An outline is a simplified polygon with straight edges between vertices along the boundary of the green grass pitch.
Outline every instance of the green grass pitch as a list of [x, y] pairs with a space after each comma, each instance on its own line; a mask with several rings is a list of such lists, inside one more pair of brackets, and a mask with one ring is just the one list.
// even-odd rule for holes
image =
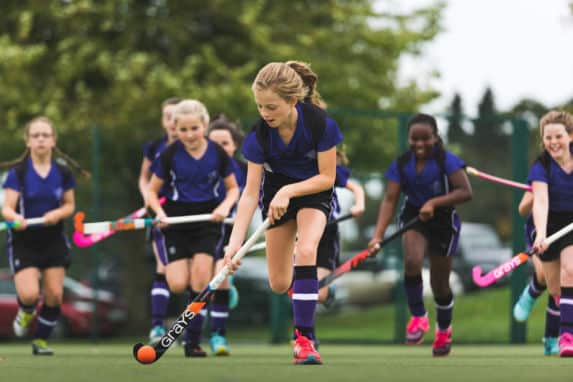
[[573, 381], [573, 360], [542, 356], [542, 344], [519, 346], [500, 345], [494, 346], [478, 346], [466, 345], [454, 346], [451, 355], [445, 358], [432, 358], [430, 345], [415, 346], [380, 345], [364, 346], [336, 345], [325, 344], [320, 348], [324, 363], [320, 366], [292, 366], [291, 349], [288, 345], [272, 346], [268, 345], [236, 344], [232, 347], [233, 354], [228, 357], [216, 357], [210, 356], [205, 359], [185, 359], [181, 347], [174, 347], [153, 365], [139, 365], [131, 355], [131, 343], [100, 344], [53, 342], [53, 347], [57, 354], [52, 357], [32, 357], [30, 345], [19, 343], [0, 343], [0, 381], [26, 382], [79, 381], [85, 382], [132, 381], [142, 382], [185, 381], [212, 381], [221, 382], [244, 381], [294, 382], [303, 381], [348, 381], [443, 381], [479, 382], [508, 381], [524, 382], [531, 381]]

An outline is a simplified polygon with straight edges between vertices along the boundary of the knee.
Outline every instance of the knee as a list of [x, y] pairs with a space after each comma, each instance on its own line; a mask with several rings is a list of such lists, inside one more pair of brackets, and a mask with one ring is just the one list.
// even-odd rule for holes
[[189, 286], [187, 281], [185, 280], [177, 280], [169, 279], [167, 280], [168, 282], [169, 290], [174, 293], [181, 293], [185, 292], [188, 288]]
[[297, 244], [296, 251], [296, 260], [298, 265], [313, 264], [316, 262], [317, 247], [312, 245], [308, 243], [303, 244]]
[[44, 291], [44, 299], [46, 304], [50, 306], [59, 306], [62, 304], [63, 298], [63, 292], [61, 288], [49, 288]]
[[274, 293], [281, 294], [286, 293], [289, 289], [292, 283], [292, 280], [278, 279], [269, 278], [269, 285], [271, 289]]
[[568, 263], [562, 262], [561, 269], [561, 285], [573, 285], [573, 263]]

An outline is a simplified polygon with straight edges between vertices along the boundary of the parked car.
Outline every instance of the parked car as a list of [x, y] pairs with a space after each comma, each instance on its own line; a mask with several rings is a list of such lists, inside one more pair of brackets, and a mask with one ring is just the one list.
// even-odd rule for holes
[[[118, 297], [109, 291], [98, 289], [96, 290], [70, 277], [64, 277], [64, 295], [60, 319], [54, 333], [55, 336], [87, 336], [91, 334], [94, 310], [97, 306], [97, 322], [98, 334], [106, 336], [114, 334], [127, 323], [127, 307]], [[6, 269], [0, 269], [0, 337], [13, 337], [12, 322], [18, 310], [17, 295], [10, 271]]]
[[[511, 248], [502, 245], [501, 240], [492, 226], [480, 223], [464, 222], [463, 221], [457, 253], [453, 260], [452, 268], [460, 275], [463, 284], [466, 291], [478, 289], [472, 278], [472, 271], [473, 267], [479, 265], [485, 273], [500, 265], [512, 257], [512, 253]], [[503, 281], [496, 285], [503, 285]]]

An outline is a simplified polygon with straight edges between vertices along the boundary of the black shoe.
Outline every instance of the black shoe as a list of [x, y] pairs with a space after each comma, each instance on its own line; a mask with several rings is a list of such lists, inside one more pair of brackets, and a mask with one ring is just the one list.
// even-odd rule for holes
[[48, 347], [46, 341], [42, 339], [37, 339], [32, 342], [32, 345], [33, 355], [45, 355], [50, 356], [54, 354], [53, 350]]
[[208, 356], [207, 355], [207, 353], [198, 345], [185, 344], [184, 348], [185, 356], [188, 357], [199, 357], [199, 358]]

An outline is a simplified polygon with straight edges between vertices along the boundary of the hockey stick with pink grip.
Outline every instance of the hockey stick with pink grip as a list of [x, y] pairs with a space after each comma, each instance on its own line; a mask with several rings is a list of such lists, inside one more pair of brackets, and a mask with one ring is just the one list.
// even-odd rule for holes
[[506, 179], [502, 178], [489, 174], [485, 173], [474, 168], [469, 166], [466, 167], [466, 172], [471, 175], [481, 178], [481, 179], [493, 182], [512, 187], [520, 189], [527, 191], [531, 191], [532, 189], [530, 185], [525, 184]]
[[[535, 254], [535, 251], [532, 249], [527, 252], [520, 253], [503, 263], [484, 275], [482, 275], [482, 268], [476, 265], [472, 270], [472, 277], [475, 284], [483, 288], [490, 286], [508, 274], [522, 264], [526, 262], [531, 255]], [[564, 227], [552, 235], [546, 238], [545, 243], [550, 246], [551, 244], [565, 235], [573, 231], [573, 223], [571, 223]]]
[[[74, 244], [78, 247], [83, 248], [89, 247], [99, 242], [108, 238], [116, 233], [116, 231], [109, 231], [97, 233], [89, 234], [84, 234], [79, 230], [76, 229], [73, 235], [73, 240]], [[124, 217], [126, 218], [139, 218], [143, 217], [146, 213], [146, 209], [147, 208], [143, 207]], [[83, 212], [78, 212], [74, 218], [75, 221], [84, 220], [85, 216], [79, 215]], [[164, 204], [165, 200], [166, 200], [164, 196], [159, 200], [160, 204]]]

